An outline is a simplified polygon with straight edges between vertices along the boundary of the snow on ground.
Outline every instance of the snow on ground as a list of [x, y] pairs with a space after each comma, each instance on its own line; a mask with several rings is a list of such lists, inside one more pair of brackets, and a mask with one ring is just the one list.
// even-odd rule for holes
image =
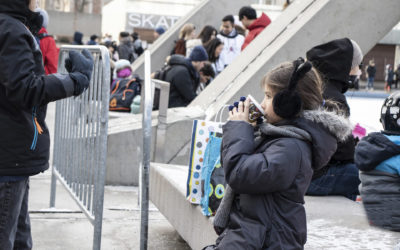
[[367, 133], [374, 132], [382, 130], [382, 126], [379, 120], [380, 118], [380, 110], [384, 100], [383, 98], [369, 98], [355, 97], [347, 96], [347, 100], [349, 104], [351, 114], [350, 119], [353, 124], [359, 123], [363, 127], [367, 129]]

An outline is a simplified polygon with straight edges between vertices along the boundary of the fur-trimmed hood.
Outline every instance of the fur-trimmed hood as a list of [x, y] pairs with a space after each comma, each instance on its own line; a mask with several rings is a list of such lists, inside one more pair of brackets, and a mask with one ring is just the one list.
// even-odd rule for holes
[[311, 140], [313, 159], [313, 169], [317, 170], [327, 165], [330, 159], [337, 149], [337, 143], [346, 140], [351, 135], [352, 125], [348, 119], [333, 112], [330, 112], [323, 109], [319, 109], [317, 110], [309, 110], [303, 112], [302, 116], [290, 122], [293, 125], [308, 132], [312, 138]]
[[353, 129], [353, 127], [348, 118], [336, 114], [336, 113], [324, 110], [325, 109], [320, 109], [316, 110], [308, 110], [303, 112], [303, 117], [306, 119], [316, 123], [322, 124], [331, 134], [335, 136], [338, 141], [342, 142], [346, 140], [351, 133]]

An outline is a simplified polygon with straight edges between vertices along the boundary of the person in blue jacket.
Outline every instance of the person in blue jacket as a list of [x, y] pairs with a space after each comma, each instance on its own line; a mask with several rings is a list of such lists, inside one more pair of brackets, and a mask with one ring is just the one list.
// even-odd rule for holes
[[381, 132], [374, 132], [363, 138], [358, 144], [355, 151], [355, 162], [357, 167], [361, 170], [360, 177], [361, 181], [360, 192], [363, 204], [370, 224], [376, 226], [395, 231], [400, 231], [400, 133], [400, 92], [395, 92], [386, 99], [381, 109], [381, 120], [384, 130]]

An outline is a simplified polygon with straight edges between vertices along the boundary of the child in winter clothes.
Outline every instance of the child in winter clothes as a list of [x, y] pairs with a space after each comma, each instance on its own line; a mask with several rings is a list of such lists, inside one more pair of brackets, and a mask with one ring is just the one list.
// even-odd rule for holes
[[132, 75], [132, 70], [131, 65], [129, 61], [125, 59], [119, 59], [115, 64], [115, 66], [113, 74], [114, 79], [111, 85], [111, 86], [110, 90], [112, 91], [118, 81], [124, 79], [129, 79]]
[[394, 231], [400, 231], [400, 214], [399, 210], [400, 204], [400, 118], [400, 92], [395, 92], [386, 99], [381, 110], [381, 120], [384, 130], [380, 132], [371, 133], [360, 141], [356, 147], [355, 156], [355, 162], [357, 166], [361, 171], [360, 176], [361, 181], [360, 190], [362, 201], [371, 225], [382, 227]]
[[322, 106], [332, 103], [323, 100], [321, 79], [311, 64], [299, 58], [298, 60], [281, 64], [268, 73], [262, 80], [262, 85], [265, 95], [262, 105], [265, 115], [266, 121], [259, 125], [258, 131], [254, 134], [254, 127], [249, 122], [249, 99], [241, 103], [229, 113], [229, 120], [223, 127], [223, 137], [221, 159], [228, 185], [222, 202], [215, 217], [214, 226], [219, 236], [215, 245], [206, 247], [206, 249], [303, 249], [307, 236], [306, 215], [304, 207], [304, 196], [312, 177], [313, 171], [324, 166], [336, 150], [337, 140], [344, 140], [351, 132], [349, 121], [335, 113], [326, 111]]

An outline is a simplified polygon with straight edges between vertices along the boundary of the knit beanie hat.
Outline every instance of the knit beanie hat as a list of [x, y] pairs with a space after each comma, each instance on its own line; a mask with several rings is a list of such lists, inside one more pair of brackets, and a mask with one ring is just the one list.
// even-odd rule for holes
[[123, 69], [126, 68], [130, 68], [131, 66], [130, 62], [128, 60], [124, 59], [121, 59], [116, 62], [115, 63], [115, 69], [118, 73], [118, 71]]
[[43, 18], [43, 22], [42, 26], [45, 28], [47, 28], [49, 20], [49, 18], [48, 13], [44, 10], [40, 8], [36, 8], [35, 11], [35, 12], [39, 12], [39, 13]]
[[361, 63], [363, 58], [363, 54], [358, 44], [354, 40], [350, 39], [351, 42], [353, 47], [353, 57], [351, 69], [352, 68], [359, 66]]
[[207, 61], [208, 59], [208, 55], [206, 51], [203, 46], [199, 45], [200, 46], [195, 46], [192, 51], [189, 57], [189, 60], [192, 61]]
[[165, 31], [165, 29], [161, 27], [158, 27], [154, 30], [160, 35], [162, 35]]

